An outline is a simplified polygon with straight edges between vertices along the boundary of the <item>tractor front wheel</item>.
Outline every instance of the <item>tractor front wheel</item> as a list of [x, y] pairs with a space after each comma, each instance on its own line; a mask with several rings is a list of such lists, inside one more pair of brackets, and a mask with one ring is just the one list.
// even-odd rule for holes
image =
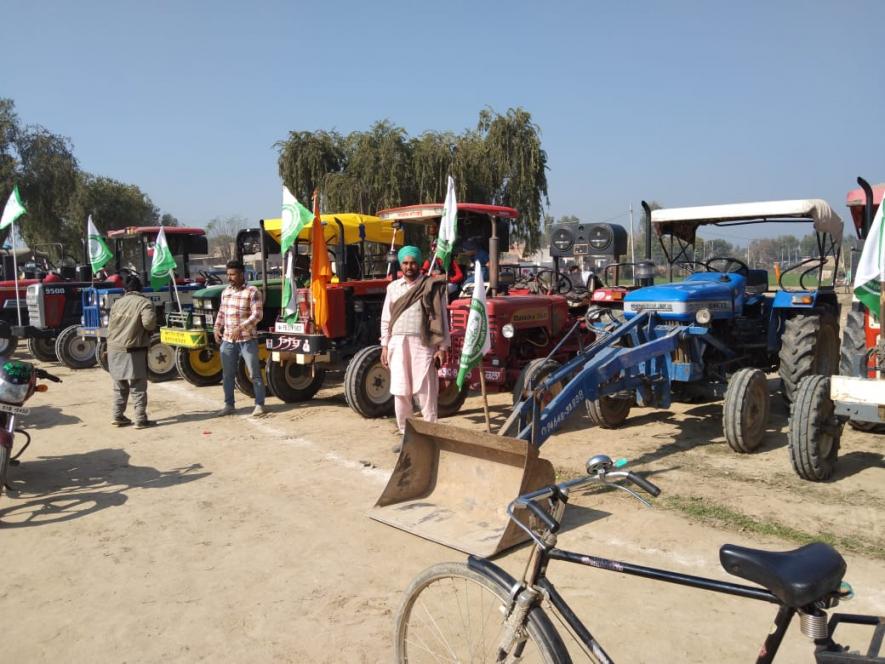
[[779, 372], [783, 385], [783, 396], [788, 402], [792, 402], [794, 394], [800, 381], [805, 377], [811, 375], [831, 376], [838, 371], [840, 351], [837, 320], [829, 312], [812, 315], [796, 315], [786, 320], [782, 337], [779, 355]]
[[830, 397], [830, 381], [828, 377], [816, 375], [803, 378], [797, 389], [790, 417], [788, 444], [791, 463], [797, 474], [804, 479], [812, 481], [820, 481], [828, 479], [834, 471], [841, 439], [842, 427], [840, 422], [834, 414], [834, 405]]
[[381, 364], [381, 345], [365, 347], [355, 354], [348, 364], [344, 377], [345, 396], [348, 404], [353, 410], [364, 418], [371, 419], [392, 415], [394, 411], [394, 399], [390, 392], [390, 371]]
[[286, 403], [296, 403], [310, 400], [322, 387], [324, 380], [325, 370], [319, 366], [299, 365], [293, 360], [284, 363], [268, 360], [265, 371], [268, 385], [272, 393]]
[[[543, 358], [538, 358], [528, 363], [521, 372], [514, 386], [512, 393], [512, 400], [515, 405], [530, 395], [530, 390], [534, 390], [545, 378], [560, 368], [560, 362]], [[555, 383], [548, 390], [542, 399], [542, 405], [546, 405], [551, 400], [562, 390], [562, 383]]]
[[45, 362], [54, 362], [58, 360], [55, 349], [56, 338], [40, 337], [32, 337], [27, 340], [27, 346], [29, 353], [36, 359]]
[[96, 344], [95, 356], [98, 364], [104, 371], [109, 372], [108, 354], [107, 343], [105, 339], [99, 339]]
[[77, 325], [71, 325], [63, 330], [56, 339], [55, 348], [55, 353], [61, 363], [72, 369], [83, 369], [93, 367], [96, 363], [96, 340], [92, 338], [86, 338], [79, 335]]
[[173, 379], [177, 377], [178, 373], [176, 365], [176, 355], [175, 348], [166, 343], [161, 341], [159, 332], [151, 336], [149, 347], [147, 353], [147, 367], [148, 379], [152, 382], [161, 382]]
[[761, 443], [769, 417], [769, 391], [766, 375], [758, 368], [745, 368], [736, 372], [729, 378], [723, 409], [723, 425], [726, 441], [733, 450], [740, 453], [747, 453], [756, 449]]
[[219, 351], [215, 348], [207, 347], [199, 349], [191, 349], [178, 347], [176, 351], [175, 363], [179, 375], [190, 384], [200, 387], [215, 385], [221, 382], [223, 378], [223, 373]]
[[11, 335], [5, 338], [0, 338], [0, 356], [7, 357], [15, 351], [18, 343], [18, 338]]
[[469, 384], [465, 381], [463, 387], [459, 389], [455, 380], [449, 381], [440, 381], [437, 404], [438, 412], [438, 417], [443, 418], [455, 415], [462, 407], [468, 395], [469, 389]]
[[633, 404], [632, 399], [620, 398], [612, 396], [604, 396], [597, 400], [586, 400], [587, 415], [593, 424], [605, 429], [614, 429], [620, 427], [628, 417]]

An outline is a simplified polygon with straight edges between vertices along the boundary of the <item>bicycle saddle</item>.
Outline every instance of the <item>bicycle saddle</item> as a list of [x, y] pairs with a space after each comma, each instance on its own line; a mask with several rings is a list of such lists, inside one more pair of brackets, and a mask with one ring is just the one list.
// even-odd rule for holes
[[806, 606], [838, 590], [846, 569], [846, 563], [840, 554], [828, 544], [817, 542], [786, 552], [774, 552], [754, 549], [727, 544], [720, 547], [720, 562], [728, 573], [756, 583], [766, 588], [788, 607], [799, 608]]

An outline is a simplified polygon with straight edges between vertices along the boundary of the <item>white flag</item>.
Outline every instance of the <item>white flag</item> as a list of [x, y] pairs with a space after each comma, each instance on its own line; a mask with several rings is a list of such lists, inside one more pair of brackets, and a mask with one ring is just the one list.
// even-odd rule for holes
[[459, 370], [456, 380], [459, 390], [463, 385], [464, 381], [472, 369], [480, 364], [483, 356], [491, 350], [490, 342], [488, 316], [486, 306], [486, 285], [482, 277], [482, 265], [478, 259], [475, 264], [474, 281], [474, 287], [459, 365]]
[[857, 268], [853, 284], [856, 297], [865, 305], [874, 316], [879, 317], [880, 299], [880, 283], [885, 280], [885, 253], [883, 245], [885, 238], [885, 232], [883, 232], [883, 211], [885, 211], [885, 201], [880, 205], [868, 233]]
[[447, 192], [437, 240], [436, 250], [431, 263], [431, 272], [437, 256], [443, 264], [443, 273], [447, 273], [451, 261], [453, 248], [457, 237], [457, 204], [454, 179], [448, 175], [447, 186]]

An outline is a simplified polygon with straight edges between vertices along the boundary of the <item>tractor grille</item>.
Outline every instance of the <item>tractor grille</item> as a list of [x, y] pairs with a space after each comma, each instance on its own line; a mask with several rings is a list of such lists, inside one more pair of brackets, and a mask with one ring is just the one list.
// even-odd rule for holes
[[[468, 316], [468, 311], [456, 311], [450, 313], [450, 331], [452, 331], [451, 338], [451, 349], [449, 363], [454, 366], [458, 366], [464, 342], [464, 332], [466, 328]], [[498, 333], [498, 327], [493, 317], [489, 317], [489, 332], [491, 353], [493, 354], [497, 351]]]
[[29, 324], [38, 328], [45, 328], [45, 309], [44, 288], [42, 284], [33, 284], [28, 286], [26, 293], [26, 301], [29, 319]]

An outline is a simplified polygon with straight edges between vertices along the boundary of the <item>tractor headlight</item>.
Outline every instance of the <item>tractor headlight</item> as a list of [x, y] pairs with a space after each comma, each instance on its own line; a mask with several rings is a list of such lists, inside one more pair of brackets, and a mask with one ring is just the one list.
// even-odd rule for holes
[[102, 314], [101, 319], [101, 326], [105, 328], [109, 326], [109, 314], [104, 313], [106, 314]]
[[695, 315], [696, 322], [701, 325], [708, 325], [712, 319], [712, 315], [711, 311], [707, 308], [700, 308]]
[[509, 323], [504, 325], [501, 329], [501, 333], [504, 338], [509, 339], [513, 338], [515, 335], [515, 327]]

